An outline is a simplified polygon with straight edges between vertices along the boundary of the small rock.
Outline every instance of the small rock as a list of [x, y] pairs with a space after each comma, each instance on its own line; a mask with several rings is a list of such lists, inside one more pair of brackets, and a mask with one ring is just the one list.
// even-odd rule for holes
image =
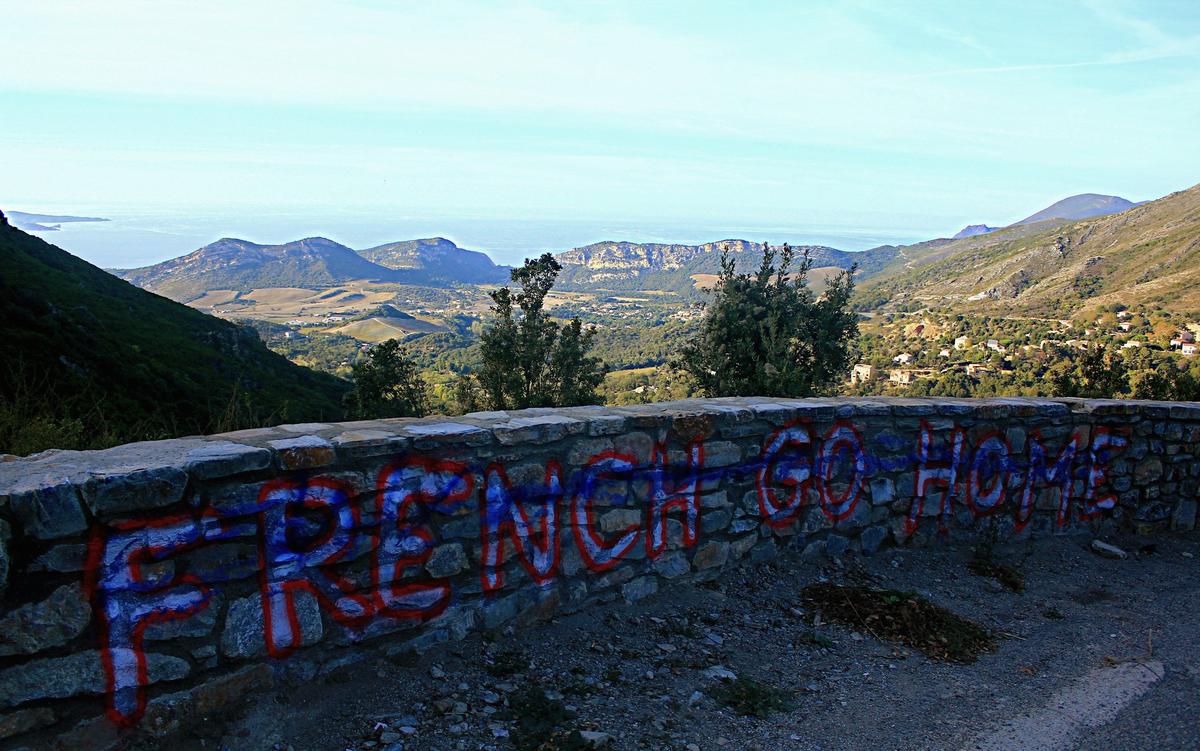
[[610, 746], [613, 742], [613, 737], [607, 733], [596, 731], [580, 731], [580, 736], [589, 748], [604, 748]]
[[1104, 557], [1123, 560], [1127, 558], [1128, 554], [1122, 549], [1118, 547], [1099, 540], [1093, 540], [1091, 544], [1092, 551]]
[[737, 679], [736, 673], [722, 665], [716, 665], [705, 670], [703, 674], [706, 678], [725, 681], [733, 681]]

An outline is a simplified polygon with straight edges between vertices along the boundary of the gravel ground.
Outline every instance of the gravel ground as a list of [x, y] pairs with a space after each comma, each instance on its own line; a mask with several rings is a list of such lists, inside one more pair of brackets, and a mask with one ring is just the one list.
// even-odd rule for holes
[[[408, 660], [364, 663], [310, 684], [255, 696], [240, 713], [169, 744], [172, 751], [289, 749], [295, 751], [470, 749], [512, 749], [519, 730], [512, 709], [529, 688], [545, 690], [545, 706], [574, 714], [559, 727], [583, 731], [591, 745], [620, 749], [770, 749], [840, 750], [1018, 748], [1195, 751], [1200, 742], [1200, 534], [1147, 540], [1128, 538], [1111, 540], [1133, 554], [1127, 560], [1102, 559], [1079, 538], [1044, 540], [998, 550], [998, 557], [1023, 573], [1027, 587], [1021, 595], [966, 570], [973, 548], [954, 544], [930, 550], [886, 549], [872, 558], [812, 561], [794, 554], [731, 573], [718, 582], [663, 591], [634, 605], [609, 605], [514, 632], [475, 636]], [[799, 592], [810, 583], [826, 581], [913, 591], [1000, 634], [998, 649], [969, 665], [934, 662], [919, 653], [836, 624], [823, 623]], [[742, 716], [718, 699], [731, 691], [733, 676], [770, 687], [746, 707], [763, 716]], [[1151, 665], [1134, 695], [1122, 695], [1122, 666]], [[1015, 742], [1002, 735], [1030, 716], [1037, 732]], [[1079, 711], [1089, 700], [1106, 711]]]

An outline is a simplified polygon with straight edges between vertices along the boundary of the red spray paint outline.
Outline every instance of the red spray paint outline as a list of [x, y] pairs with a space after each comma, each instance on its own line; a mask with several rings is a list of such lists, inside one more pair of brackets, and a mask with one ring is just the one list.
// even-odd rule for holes
[[[506, 534], [516, 549], [519, 561], [536, 584], [544, 585], [556, 579], [561, 559], [558, 529], [558, 517], [564, 491], [561, 484], [562, 468], [557, 461], [551, 460], [546, 465], [543, 483], [546, 487], [557, 486], [557, 492], [547, 494], [546, 511], [539, 520], [541, 545], [535, 540], [530, 543], [539, 548], [542, 555], [549, 557], [550, 564], [545, 572], [539, 571], [526, 551], [525, 542], [520, 538], [512, 514], [519, 514], [523, 525], [528, 529], [529, 519], [524, 507], [515, 500], [510, 500], [505, 518], [492, 529], [488, 520], [490, 511], [486, 496], [490, 486], [488, 476], [494, 474], [498, 476], [507, 498], [511, 499], [511, 483], [502, 465], [495, 461], [485, 469], [483, 482], [479, 492], [481, 522], [480, 527], [482, 554], [480, 577], [484, 592], [488, 593], [502, 588], [504, 584], [504, 572], [500, 562], [504, 557], [504, 535]], [[495, 536], [496, 564], [488, 564], [493, 549], [492, 536]]]
[[[650, 479], [651, 487], [645, 513], [645, 544], [647, 555], [652, 560], [659, 557], [666, 551], [668, 543], [668, 513], [676, 509], [681, 510], [684, 515], [682, 542], [684, 548], [693, 547], [698, 541], [700, 522], [700, 503], [701, 485], [700, 478], [704, 465], [704, 449], [702, 441], [695, 439], [689, 445], [687, 450], [689, 479], [682, 490], [678, 487], [666, 490], [664, 478], [667, 474], [668, 452], [665, 443], [656, 444], [652, 453], [653, 473]], [[667, 500], [660, 501], [655, 495], [659, 491]], [[658, 522], [658, 535], [653, 534], [656, 517]]]
[[[610, 543], [602, 538], [596, 530], [590, 491], [586, 494], [578, 487], [571, 500], [571, 528], [582, 560], [590, 571], [599, 572], [611, 569], [636, 545], [638, 536], [642, 534], [641, 525], [631, 525], [621, 532], [616, 542]], [[582, 472], [593, 472], [590, 476], [593, 480], [619, 474], [631, 475], [635, 465], [633, 456], [609, 450], [590, 457]], [[594, 466], [605, 461], [614, 461], [626, 463], [629, 469], [593, 471]], [[610, 554], [608, 560], [600, 563], [593, 558], [584, 537], [585, 533], [592, 545]]]

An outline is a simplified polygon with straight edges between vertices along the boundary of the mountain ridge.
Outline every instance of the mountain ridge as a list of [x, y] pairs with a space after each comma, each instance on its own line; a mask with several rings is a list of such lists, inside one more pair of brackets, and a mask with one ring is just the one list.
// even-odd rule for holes
[[476, 283], [507, 280], [507, 267], [496, 266], [486, 254], [459, 248], [444, 238], [395, 242], [360, 251], [323, 237], [311, 237], [274, 245], [261, 244], [235, 238], [223, 238], [182, 256], [145, 267], [113, 270], [115, 274], [139, 286], [182, 302], [188, 302], [216, 289], [248, 290], [269, 287], [328, 287], [351, 281], [371, 281], [436, 286], [458, 283]]
[[[600, 285], [605, 288], [628, 290], [667, 290], [689, 295], [699, 289], [697, 276], [709, 276], [720, 273], [720, 256], [726, 249], [735, 260], [736, 268], [744, 272], [758, 267], [763, 255], [763, 244], [740, 239], [725, 239], [696, 245], [618, 241], [602, 241], [555, 254], [563, 269], [560, 281], [563, 289], [583, 289]], [[814, 268], [848, 269], [857, 264], [861, 272], [869, 274], [882, 268], [895, 256], [895, 246], [882, 246], [859, 252], [844, 251], [826, 246], [808, 245], [792, 247], [798, 258], [807, 251]], [[771, 246], [778, 253], [781, 246]]]
[[1083, 193], [1064, 198], [1014, 224], [1030, 224], [1050, 220], [1058, 220], [1071, 221], [1123, 212], [1139, 204], [1137, 204], [1122, 197], [1091, 193]]
[[865, 307], [919, 305], [950, 308], [955, 311], [1031, 315], [1064, 318], [1103, 304], [1158, 305], [1179, 310], [1200, 310], [1200, 184], [1116, 213], [1065, 222], [1043, 220], [1033, 224], [1015, 224], [992, 233], [959, 240], [909, 246], [900, 250], [904, 261], [861, 287], [858, 302]]

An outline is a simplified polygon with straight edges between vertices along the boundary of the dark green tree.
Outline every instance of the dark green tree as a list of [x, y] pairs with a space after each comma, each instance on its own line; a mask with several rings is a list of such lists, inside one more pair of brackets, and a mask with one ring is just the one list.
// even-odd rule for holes
[[588, 355], [593, 343], [593, 331], [585, 331], [577, 317], [563, 328], [546, 313], [544, 303], [562, 266], [547, 252], [537, 259], [527, 259], [522, 267], [512, 271], [512, 281], [520, 286], [517, 292], [505, 287], [490, 293], [494, 303], [491, 320], [482, 333], [480, 349], [483, 363], [478, 375], [478, 381], [491, 409], [501, 409], [589, 404], [597, 401], [595, 390], [604, 377], [604, 367], [598, 359]]
[[1167, 361], [1161, 368], [1143, 372], [1135, 383], [1133, 390], [1133, 398], [1169, 401], [1194, 401], [1200, 398], [1200, 384], [1187, 370], [1182, 370], [1172, 363]]
[[1129, 393], [1129, 377], [1126, 363], [1119, 353], [1106, 347], [1096, 346], [1090, 348], [1075, 360], [1074, 366], [1057, 374], [1052, 377], [1052, 391], [1055, 396], [1102, 399], [1123, 397]]
[[799, 397], [830, 392], [841, 382], [852, 363], [852, 347], [858, 333], [856, 315], [850, 308], [854, 268], [832, 277], [824, 294], [818, 297], [808, 286], [807, 275], [812, 265], [807, 253], [797, 267], [792, 270], [793, 250], [785, 243], [776, 266], [776, 253], [764, 242], [762, 263], [755, 273], [736, 273], [734, 260], [726, 250], [721, 257], [721, 273], [696, 338], [684, 345], [674, 365], [688, 373], [706, 396], [780, 396]]
[[346, 410], [351, 418], [361, 419], [423, 416], [429, 413], [428, 388], [415, 363], [404, 354], [398, 340], [388, 340], [372, 348], [366, 358], [352, 367], [353, 388], [345, 397]]
[[456, 375], [453, 385], [452, 397], [454, 405], [459, 414], [465, 414], [479, 410], [481, 399], [479, 386], [474, 376], [468, 372], [463, 372]]

